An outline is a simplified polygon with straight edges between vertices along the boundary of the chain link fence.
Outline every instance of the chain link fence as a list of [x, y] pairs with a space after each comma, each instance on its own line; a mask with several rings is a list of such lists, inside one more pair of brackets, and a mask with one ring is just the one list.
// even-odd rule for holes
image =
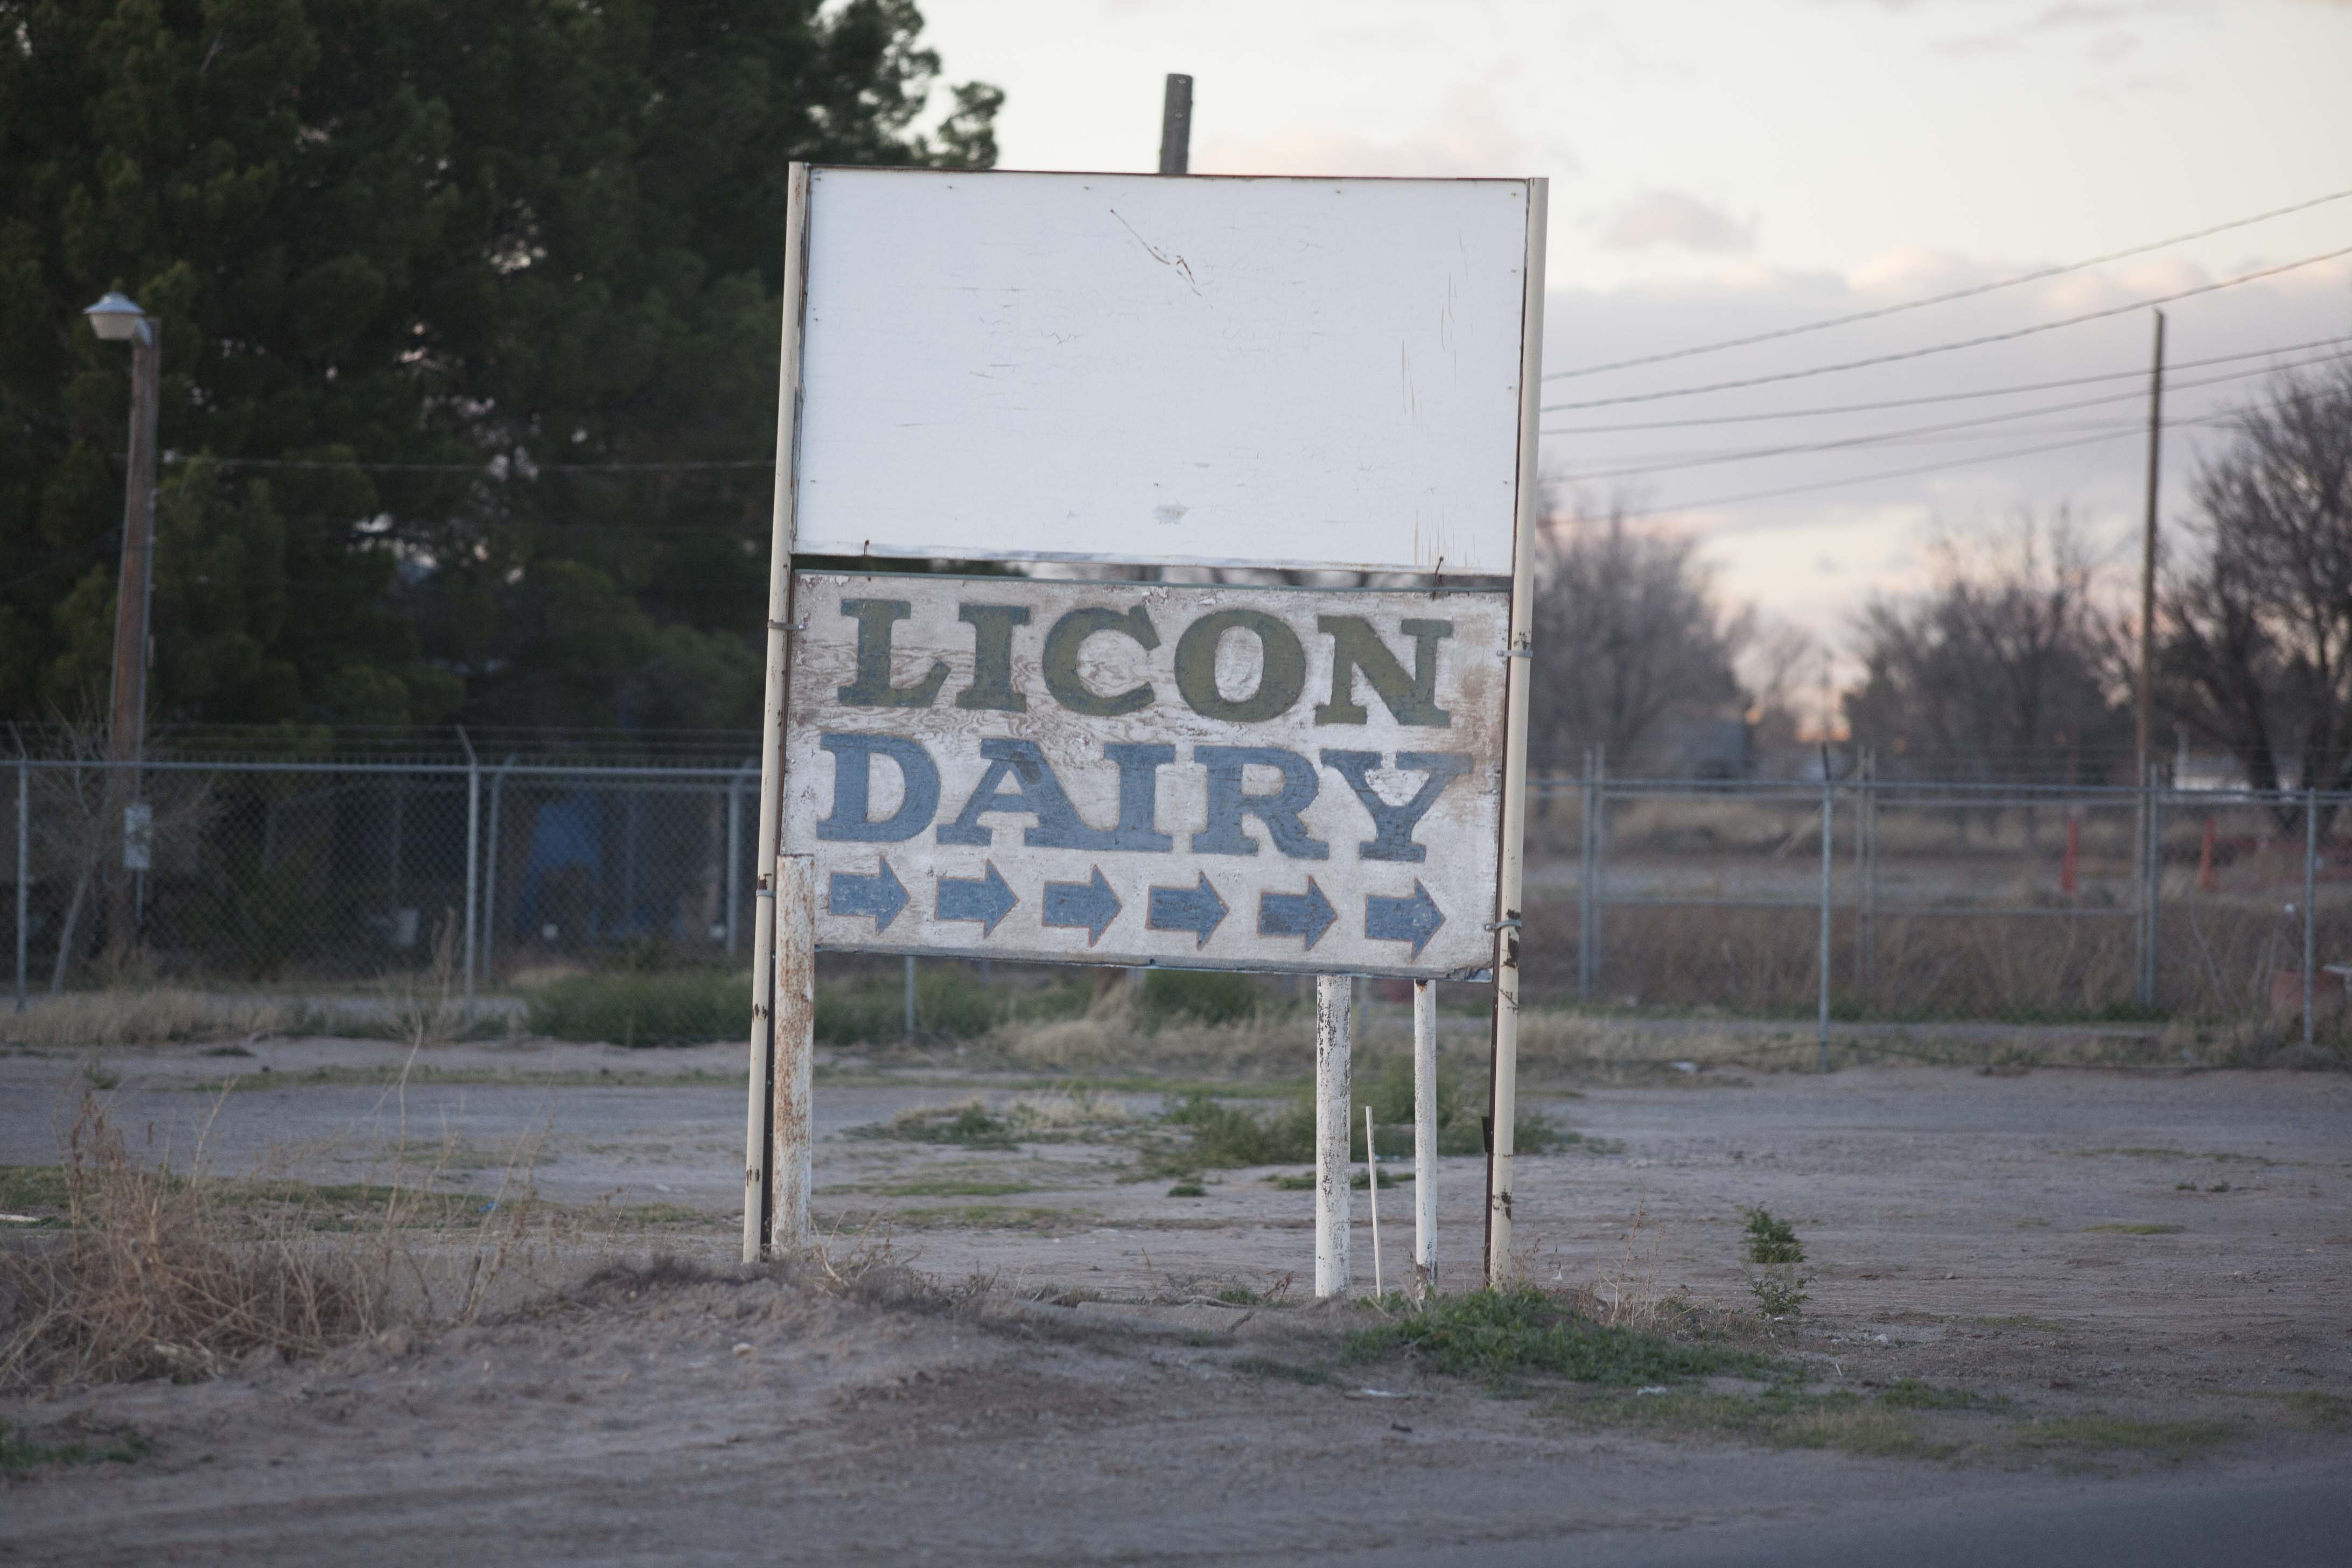
[[[1527, 911], [1528, 994], [1537, 1002], [1851, 1019], [2040, 1022], [2301, 1020], [2305, 1030], [2339, 1028], [2352, 979], [2352, 795], [1881, 780], [1864, 756], [1827, 781], [1543, 778], [1531, 781]], [[748, 963], [759, 786], [755, 762], [165, 760], [127, 764], [24, 757], [12, 762], [14, 832], [0, 833], [0, 922], [21, 994], [151, 977], [215, 988], [310, 990], [378, 984], [446, 965], [471, 996], [556, 967]]]
[[1601, 773], [1533, 781], [1528, 875], [1529, 992], [1536, 999], [1844, 1019], [2036, 1022], [2257, 1021], [2338, 1029], [2352, 989], [2352, 794], [2177, 787], [2053, 786], [1876, 779], [1864, 756], [1843, 776], [1801, 782], [1621, 780]]
[[5, 872], [16, 893], [5, 914], [19, 988], [37, 993], [105, 981], [135, 958], [140, 973], [219, 986], [335, 987], [448, 966], [469, 994], [547, 965], [603, 963], [624, 950], [694, 963], [748, 958], [758, 785], [757, 766], [592, 766], [509, 762], [447, 764], [168, 762], [127, 764], [21, 759], [13, 764], [16, 828], [5, 844]]

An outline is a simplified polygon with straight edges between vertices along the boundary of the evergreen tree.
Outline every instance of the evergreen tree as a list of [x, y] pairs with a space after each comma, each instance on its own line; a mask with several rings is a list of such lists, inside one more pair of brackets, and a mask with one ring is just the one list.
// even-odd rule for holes
[[153, 718], [305, 726], [443, 721], [652, 726], [755, 723], [770, 490], [785, 166], [791, 161], [987, 165], [999, 93], [977, 83], [954, 89], [935, 129], [916, 129], [939, 73], [911, 0], [0, 0], [0, 717], [98, 711], [104, 705], [120, 544], [128, 381], [121, 348], [95, 340], [79, 312], [107, 288], [121, 288], [163, 320], [163, 374]]

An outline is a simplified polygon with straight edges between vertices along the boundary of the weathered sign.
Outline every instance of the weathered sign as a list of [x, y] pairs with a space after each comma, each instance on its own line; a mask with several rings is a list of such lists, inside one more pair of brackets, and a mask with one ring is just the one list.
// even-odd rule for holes
[[1293, 589], [804, 572], [796, 574], [783, 810], [784, 849], [814, 856], [817, 944], [828, 948], [1129, 964], [1468, 977], [1493, 963], [1508, 599], [1498, 592]]
[[804, 553], [1395, 569], [1454, 575], [1512, 573], [1521, 456], [1531, 181], [1242, 178], [859, 168], [818, 168], [808, 173], [806, 300], [794, 370], [805, 388], [791, 474], [796, 550]]

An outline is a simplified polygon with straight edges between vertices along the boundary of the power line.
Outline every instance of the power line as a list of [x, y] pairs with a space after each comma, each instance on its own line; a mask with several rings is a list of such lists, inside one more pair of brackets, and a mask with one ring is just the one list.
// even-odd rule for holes
[[1898, 303], [1814, 321], [1808, 323], [1613, 362], [1559, 371], [1544, 379], [1570, 378], [1658, 363], [1784, 339], [1811, 331], [1887, 317], [1903, 311], [1977, 297], [2026, 283], [2038, 281], [2286, 216], [2352, 196], [2352, 190], [2345, 190], [2190, 232], [2063, 265], [2016, 275], [2002, 279]]
[[1552, 410], [1567, 410], [1648, 402], [1706, 393], [1738, 389], [1916, 359], [1945, 352], [2006, 342], [2177, 301], [2351, 255], [2352, 246], [2247, 273], [2237, 277], [2073, 316], [1988, 334], [1798, 370], [1679, 388], [1553, 405]]
[[[277, 458], [249, 458], [174, 454], [165, 456], [163, 462], [182, 465], [203, 461], [222, 468], [241, 468], [488, 474], [490, 459], [471, 463], [404, 463]], [[515, 466], [498, 478], [530, 478], [541, 473], [651, 472], [773, 468], [773, 458], [757, 458], [627, 463], [532, 463], [527, 468]]]
[[[1965, 468], [1979, 467], [2017, 458], [2098, 444], [2144, 431], [2145, 426], [2136, 423], [2109, 433], [2019, 448], [1971, 458], [1790, 486], [1644, 509], [1622, 514], [1629, 519], [1661, 515], [1720, 506]], [[2166, 428], [2209, 425], [2224, 422], [2233, 415], [2216, 415], [2167, 423]]]
[[[1702, 454], [1633, 467], [1561, 476], [1572, 479], [1612, 479], [1703, 466], [1888, 443], [2000, 424], [2143, 397], [2144, 391], [2133, 391], [1967, 419], [1854, 437], [1721, 453]], [[2260, 372], [2245, 372], [2168, 385], [2167, 391], [2185, 391], [2233, 380]], [[2338, 354], [2302, 362], [2296, 366], [2340, 362], [2350, 356]], [[2142, 427], [2136, 421], [2130, 428]]]
[[[1843, 405], [1601, 426], [1556, 426], [1539, 432], [1545, 435], [1588, 435], [1691, 427], [1868, 412], [2051, 390], [2124, 379], [2145, 381], [2148, 371], [2142, 365], [2129, 369], [2090, 375], [1990, 388]], [[2189, 369], [2269, 355], [2352, 343], [2352, 334], [2180, 362], [2172, 368]], [[2242, 374], [2258, 374], [2295, 366], [2263, 366]], [[1578, 405], [1546, 405], [1540, 412], [1564, 411]]]

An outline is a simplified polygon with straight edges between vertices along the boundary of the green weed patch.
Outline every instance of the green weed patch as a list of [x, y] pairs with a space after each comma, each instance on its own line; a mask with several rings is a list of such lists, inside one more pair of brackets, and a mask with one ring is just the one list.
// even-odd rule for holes
[[1829, 1449], [1862, 1457], [1917, 1458], [1945, 1457], [1955, 1446], [1933, 1442], [1907, 1411], [1843, 1390], [1815, 1394], [1778, 1386], [1755, 1394], [1670, 1391], [1655, 1394], [1614, 1393], [1565, 1396], [1549, 1406], [1550, 1413], [1587, 1427], [1629, 1428], [1658, 1436], [1727, 1438], [1769, 1447]]
[[100, 1446], [79, 1440], [58, 1445], [37, 1444], [22, 1437], [5, 1422], [0, 1422], [0, 1474], [21, 1475], [53, 1465], [79, 1465], [105, 1462], [131, 1463], [154, 1451], [152, 1441], [127, 1428]]
[[1422, 1310], [1349, 1337], [1348, 1355], [1361, 1362], [1407, 1354], [1438, 1372], [1495, 1382], [1538, 1374], [1612, 1385], [1669, 1384], [1715, 1373], [1766, 1378], [1779, 1371], [1775, 1362], [1754, 1352], [1598, 1322], [1530, 1285], [1440, 1299]]
[[2221, 1419], [2147, 1420], [2095, 1413], [2074, 1416], [2048, 1418], [2022, 1424], [2011, 1434], [2011, 1441], [2017, 1447], [2033, 1451], [2086, 1453], [2127, 1452], [2176, 1462], [2194, 1456], [2240, 1435], [2240, 1424]]

